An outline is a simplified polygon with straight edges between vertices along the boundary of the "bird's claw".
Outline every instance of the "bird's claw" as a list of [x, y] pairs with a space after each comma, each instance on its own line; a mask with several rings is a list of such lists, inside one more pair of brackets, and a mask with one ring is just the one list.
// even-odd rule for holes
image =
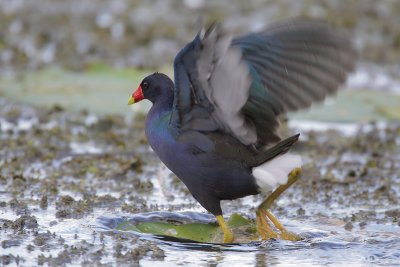
[[[298, 235], [287, 230], [282, 225], [271, 212], [263, 210], [258, 210], [256, 213], [256, 222], [257, 230], [259, 234], [263, 240], [267, 240], [272, 238], [293, 241], [299, 241], [304, 239]], [[276, 231], [272, 228], [270, 224], [267, 220], [267, 217], [271, 223], [276, 227]]]
[[[278, 238], [286, 240], [295, 241], [303, 240], [300, 236], [285, 229], [275, 216], [269, 211], [269, 209], [275, 200], [300, 177], [302, 172], [302, 168], [295, 168], [289, 173], [288, 178], [288, 182], [284, 185], [282, 185], [275, 190], [263, 203], [261, 203], [256, 213], [256, 220], [257, 230], [260, 235], [264, 240], [272, 238]], [[269, 222], [270, 222], [276, 227], [274, 227], [277, 231], [273, 230]]]
[[299, 241], [303, 240], [303, 238], [296, 234], [292, 232], [285, 230], [283, 232], [282, 230], [280, 235], [281, 239], [285, 240], [294, 241]]
[[264, 216], [261, 211], [257, 211], [256, 214], [256, 224], [257, 230], [262, 239], [265, 240], [273, 238], [278, 238], [278, 235], [274, 232]]

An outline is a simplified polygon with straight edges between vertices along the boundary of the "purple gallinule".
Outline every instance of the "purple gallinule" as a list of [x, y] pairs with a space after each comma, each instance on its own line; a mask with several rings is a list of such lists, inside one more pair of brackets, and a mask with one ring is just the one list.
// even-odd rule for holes
[[215, 216], [224, 234], [224, 242], [233, 242], [234, 236], [223, 220], [220, 200], [230, 200], [261, 193], [269, 194], [256, 211], [256, 223], [258, 232], [263, 239], [276, 238], [299, 240], [296, 234], [288, 232], [269, 210], [275, 199], [299, 178], [301, 171], [301, 156], [286, 153], [298, 139], [298, 134], [282, 140], [278, 134], [279, 116], [287, 112], [310, 106], [312, 102], [323, 100], [327, 94], [336, 92], [339, 85], [345, 81], [347, 73], [354, 68], [355, 56], [350, 41], [343, 35], [335, 31], [324, 22], [299, 20], [293, 20], [276, 24], [261, 32], [248, 34], [234, 39], [217, 24], [199, 32], [196, 37], [179, 52], [174, 61], [175, 84], [167, 75], [155, 73], [145, 78], [127, 103], [132, 104], [148, 98], [153, 104], [146, 118], [145, 129], [149, 144], [166, 166], [182, 180], [194, 197], [204, 208]]

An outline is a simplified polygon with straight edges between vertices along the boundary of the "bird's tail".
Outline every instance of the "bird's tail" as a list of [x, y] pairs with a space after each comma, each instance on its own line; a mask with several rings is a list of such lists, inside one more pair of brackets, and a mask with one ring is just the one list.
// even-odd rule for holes
[[260, 153], [256, 156], [254, 160], [249, 167], [255, 167], [260, 165], [280, 155], [287, 153], [292, 146], [292, 145], [298, 141], [300, 134], [297, 134], [281, 141], [272, 147]]
[[284, 140], [280, 142], [274, 146], [268, 149], [264, 152], [257, 158], [258, 164], [252, 167], [252, 174], [261, 192], [267, 193], [275, 188], [280, 185], [286, 184], [288, 180], [288, 176], [290, 172], [296, 168], [301, 168], [302, 162], [301, 156], [289, 153], [287, 153], [291, 146], [298, 140], [299, 134], [298, 134]]

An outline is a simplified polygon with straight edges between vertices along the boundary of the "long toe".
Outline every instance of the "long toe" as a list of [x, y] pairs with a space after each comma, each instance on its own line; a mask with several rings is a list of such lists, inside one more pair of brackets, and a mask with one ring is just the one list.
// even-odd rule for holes
[[267, 210], [263, 212], [268, 218], [280, 232], [280, 233], [279, 237], [284, 240], [297, 241], [304, 239], [302, 238], [298, 235], [287, 230], [285, 228], [279, 220], [268, 210]]
[[272, 229], [265, 216], [261, 210], [258, 210], [256, 213], [256, 224], [257, 230], [259, 234], [263, 240], [267, 240], [273, 238], [278, 238], [278, 235]]
[[285, 230], [283, 232], [282, 230], [280, 235], [281, 239], [285, 240], [294, 241], [300, 241], [304, 239], [300, 236], [292, 232]]

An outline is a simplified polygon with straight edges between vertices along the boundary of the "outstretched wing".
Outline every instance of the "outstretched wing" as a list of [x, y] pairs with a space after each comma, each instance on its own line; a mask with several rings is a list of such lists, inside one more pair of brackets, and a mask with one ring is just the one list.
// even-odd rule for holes
[[326, 23], [314, 21], [299, 21], [295, 20], [275, 25], [260, 33], [246, 35], [233, 40], [232, 45], [241, 49], [243, 60], [248, 64], [253, 81], [250, 89], [250, 97], [243, 108], [243, 112], [256, 126], [258, 138], [267, 142], [276, 132], [278, 125], [277, 116], [282, 113], [308, 107], [314, 102], [322, 101], [328, 94], [336, 92], [340, 84], [345, 81], [347, 73], [353, 69], [356, 56], [349, 39], [334, 30]]
[[175, 59], [175, 94], [173, 112], [171, 123], [177, 128], [198, 133], [220, 130], [230, 134], [246, 145], [258, 143], [265, 144], [273, 143], [281, 140], [276, 133], [279, 122], [278, 116], [285, 112], [307, 107], [313, 102], [323, 100], [327, 94], [335, 92], [340, 84], [345, 80], [347, 72], [353, 68], [355, 56], [348, 39], [333, 30], [325, 23], [313, 21], [292, 21], [273, 26], [262, 32], [249, 34], [235, 39], [221, 30], [219, 26], [213, 26], [206, 31], [201, 33], [179, 53]]

